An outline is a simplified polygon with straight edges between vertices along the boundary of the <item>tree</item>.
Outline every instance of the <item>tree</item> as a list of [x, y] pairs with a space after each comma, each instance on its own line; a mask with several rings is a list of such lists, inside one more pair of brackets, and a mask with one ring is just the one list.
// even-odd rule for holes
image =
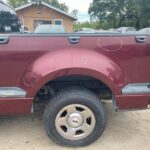
[[69, 7], [64, 3], [60, 3], [58, 8], [59, 8], [64, 11], [67, 12], [69, 11]]
[[150, 14], [149, 16], [150, 12], [150, 1], [148, 0], [136, 0], [137, 4], [136, 2], [136, 9], [137, 17], [136, 15], [137, 18], [136, 23], [139, 28], [141, 28], [145, 27], [150, 26]]
[[77, 9], [73, 9], [75, 10], [72, 10], [71, 15], [74, 15], [72, 16], [77, 17], [77, 15], [79, 11]]
[[[42, 1], [46, 3], [51, 5], [52, 6], [60, 9], [66, 12], [70, 11], [69, 10], [69, 7], [64, 3], [59, 3], [58, 0], [30, 0], [33, 1]], [[17, 1], [18, 0], [16, 0], [16, 1]]]
[[14, 8], [15, 8], [19, 7], [28, 3], [28, 0], [7, 0], [8, 4]]
[[100, 29], [99, 22], [91, 22], [85, 21], [87, 22], [76, 22], [74, 25], [74, 31], [76, 31], [82, 28], [90, 28], [95, 29], [97, 29], [95, 30]]
[[102, 23], [106, 22], [108, 23], [114, 28], [122, 26], [134, 26], [137, 28], [146, 27], [144, 26], [149, 26], [150, 24], [150, 2], [149, 0], [104, 0], [92, 0], [94, 1], [90, 4], [89, 13], [93, 18], [97, 18], [101, 24]]

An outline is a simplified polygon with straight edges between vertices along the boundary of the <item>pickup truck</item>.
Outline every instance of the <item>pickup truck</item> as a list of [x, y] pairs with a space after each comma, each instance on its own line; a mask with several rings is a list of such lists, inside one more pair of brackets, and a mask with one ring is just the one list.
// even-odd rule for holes
[[103, 102], [106, 99], [111, 99], [115, 111], [138, 110], [148, 109], [150, 104], [150, 36], [131, 34], [110, 33], [104, 34], [91, 34], [68, 33], [64, 34], [22, 34], [0, 35], [0, 115], [7, 115], [30, 114], [34, 112], [34, 104], [37, 102], [46, 102], [46, 106], [43, 118], [46, 131], [49, 137], [55, 142], [61, 145], [77, 147], [89, 145], [98, 139], [102, 134], [106, 126], [107, 116]]

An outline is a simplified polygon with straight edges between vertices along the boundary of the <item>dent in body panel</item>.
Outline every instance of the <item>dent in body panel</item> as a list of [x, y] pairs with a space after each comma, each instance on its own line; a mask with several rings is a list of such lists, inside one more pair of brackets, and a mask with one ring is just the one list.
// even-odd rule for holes
[[97, 38], [97, 43], [100, 48], [105, 51], [111, 52], [115, 52], [121, 50], [123, 47], [123, 40], [119, 37], [113, 37], [112, 39], [110, 36], [108, 40], [108, 37], [104, 37], [102, 38]]

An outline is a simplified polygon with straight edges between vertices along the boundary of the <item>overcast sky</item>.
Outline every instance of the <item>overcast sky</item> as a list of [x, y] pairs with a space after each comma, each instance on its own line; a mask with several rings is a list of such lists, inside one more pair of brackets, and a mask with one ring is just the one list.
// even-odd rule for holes
[[59, 2], [62, 2], [67, 3], [65, 4], [69, 6], [69, 12], [70, 12], [74, 9], [80, 10], [79, 11], [78, 15], [79, 21], [83, 21], [81, 22], [89, 20], [88, 9], [90, 5], [90, 3], [94, 0], [59, 0]]

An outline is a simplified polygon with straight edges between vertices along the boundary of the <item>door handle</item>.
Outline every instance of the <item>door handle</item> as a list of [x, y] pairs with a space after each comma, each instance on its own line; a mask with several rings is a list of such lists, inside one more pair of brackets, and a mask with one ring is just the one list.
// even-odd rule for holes
[[9, 41], [9, 37], [4, 36], [0, 36], [0, 44], [7, 44]]
[[136, 36], [135, 40], [136, 40], [137, 43], [143, 43], [147, 42], [147, 36]]
[[69, 42], [72, 44], [76, 44], [80, 42], [80, 37], [76, 36], [72, 37], [69, 37]]

